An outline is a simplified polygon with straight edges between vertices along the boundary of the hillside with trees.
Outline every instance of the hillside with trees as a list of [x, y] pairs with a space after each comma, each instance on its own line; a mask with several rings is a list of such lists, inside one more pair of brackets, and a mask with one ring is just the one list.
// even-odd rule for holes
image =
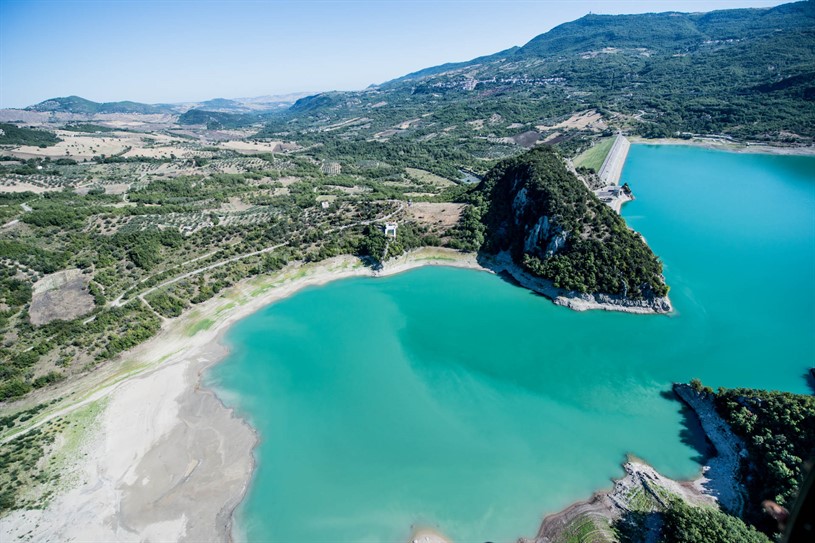
[[90, 115], [104, 113], [114, 113], [147, 114], [167, 113], [170, 109], [165, 107], [129, 101], [108, 102], [104, 103], [95, 102], [78, 96], [63, 97], [53, 98], [28, 107], [27, 110], [41, 112], [56, 112], [82, 114]]
[[489, 253], [509, 252], [514, 261], [536, 276], [552, 281], [555, 287], [590, 294], [599, 293], [615, 295], [630, 299], [651, 299], [664, 296], [669, 291], [662, 276], [662, 265], [640, 236], [628, 228], [623, 219], [610, 208], [602, 203], [567, 169], [563, 160], [553, 148], [539, 147], [519, 157], [502, 162], [489, 172], [478, 189], [481, 194], [482, 221], [485, 227], [485, 239], [482, 249]]
[[0, 123], [0, 145], [31, 145], [43, 147], [51, 146], [61, 141], [54, 133], [44, 130], [21, 127], [10, 123]]
[[[486, 172], [495, 160], [519, 154], [518, 136], [531, 133], [558, 146], [567, 156], [573, 156], [609, 128], [649, 138], [712, 135], [727, 139], [793, 144], [811, 144], [815, 134], [815, 4], [811, 0], [764, 9], [739, 9], [690, 14], [590, 15], [559, 26], [524, 45], [470, 61], [429, 68], [358, 92], [329, 92], [301, 99], [286, 112], [271, 119], [257, 137], [273, 139], [293, 133], [305, 143], [320, 145], [339, 140], [362, 151], [371, 142], [418, 146], [403, 158], [419, 163], [421, 156], [438, 154], [440, 149], [455, 149], [467, 156], [455, 159], [454, 166]], [[568, 122], [571, 115], [586, 111], [597, 113], [601, 121], [587, 127]]]
[[744, 440], [749, 456], [743, 467], [744, 475], [750, 497], [746, 518], [769, 533], [775, 530], [774, 522], [761, 510], [761, 503], [768, 499], [788, 508], [792, 507], [805, 474], [803, 462], [815, 459], [815, 396], [750, 389], [719, 389], [716, 395], [716, 408], [735, 433]]

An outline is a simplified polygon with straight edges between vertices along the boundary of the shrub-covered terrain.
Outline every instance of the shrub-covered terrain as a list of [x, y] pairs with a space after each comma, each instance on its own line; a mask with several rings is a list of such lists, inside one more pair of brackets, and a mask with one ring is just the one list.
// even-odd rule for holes
[[680, 501], [674, 501], [664, 513], [664, 524], [662, 530], [661, 543], [770, 543], [770, 539], [753, 527], [745, 524], [742, 520], [711, 507], [691, 507]]
[[716, 407], [737, 435], [743, 439], [747, 447], [749, 458], [744, 470], [750, 497], [747, 518], [769, 532], [774, 528], [768, 516], [761, 511], [761, 503], [765, 500], [770, 500], [788, 508], [792, 507], [804, 477], [804, 462], [815, 460], [815, 396], [750, 389], [720, 389], [716, 395]]
[[53, 145], [61, 141], [56, 135], [45, 130], [27, 128], [8, 123], [0, 123], [0, 145], [31, 145], [44, 147]]
[[488, 173], [478, 190], [482, 193], [483, 223], [486, 227], [485, 251], [492, 253], [508, 250], [515, 261], [534, 274], [550, 280], [558, 287], [585, 293], [606, 293], [634, 299], [664, 296], [668, 290], [662, 277], [662, 265], [640, 236], [629, 229], [622, 218], [595, 197], [567, 168], [557, 152], [549, 147], [539, 147], [519, 157], [502, 162]]

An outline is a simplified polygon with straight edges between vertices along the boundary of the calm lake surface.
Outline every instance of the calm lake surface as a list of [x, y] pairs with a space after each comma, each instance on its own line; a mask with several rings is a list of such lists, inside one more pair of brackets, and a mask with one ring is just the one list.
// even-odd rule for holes
[[689, 478], [697, 475], [704, 446], [693, 437], [679, 404], [665, 396], [672, 382], [698, 377], [711, 386], [754, 387], [811, 393], [804, 375], [815, 359], [815, 157], [738, 154], [689, 147], [633, 145], [623, 173], [638, 199], [624, 206], [624, 215], [663, 260], [676, 315], [644, 316], [602, 312], [576, 313], [484, 272], [428, 267], [388, 278], [345, 280], [305, 291], [270, 306], [237, 324], [227, 336], [233, 353], [207, 376], [224, 400], [245, 415], [261, 436], [254, 481], [236, 518], [246, 540], [290, 543], [405, 542], [412, 525], [435, 527], [458, 543], [507, 542], [535, 534], [542, 516], [588, 496], [622, 474], [620, 464], [629, 453], [646, 460], [669, 477]]

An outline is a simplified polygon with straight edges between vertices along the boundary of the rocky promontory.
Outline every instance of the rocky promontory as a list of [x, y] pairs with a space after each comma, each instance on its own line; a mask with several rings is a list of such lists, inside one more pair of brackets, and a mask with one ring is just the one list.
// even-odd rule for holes
[[601, 201], [572, 173], [554, 149], [543, 146], [532, 150], [519, 157], [501, 162], [489, 172], [479, 186], [480, 216], [486, 232], [481, 252], [493, 256], [498, 265], [521, 283], [553, 299], [558, 303], [578, 310], [595, 308], [665, 313], [671, 310], [661, 264], [640, 235], [629, 228], [623, 219]]
[[616, 530], [625, 528], [625, 523], [638, 522], [637, 530], [642, 541], [659, 541], [663, 523], [663, 514], [677, 500], [692, 506], [706, 505], [716, 507], [735, 515], [740, 515], [744, 506], [746, 493], [739, 472], [740, 463], [745, 451], [744, 444], [716, 411], [713, 394], [700, 387], [684, 384], [673, 384], [673, 391], [677, 398], [693, 411], [715, 452], [706, 460], [701, 476], [692, 481], [676, 481], [664, 476], [642, 461], [631, 458], [623, 466], [626, 475], [614, 481], [612, 490], [597, 492], [588, 500], [575, 503], [562, 511], [545, 517], [536, 536], [530, 539], [521, 539], [520, 543], [556, 543], [568, 541], [576, 534], [592, 533], [591, 541], [602, 543], [618, 541]]

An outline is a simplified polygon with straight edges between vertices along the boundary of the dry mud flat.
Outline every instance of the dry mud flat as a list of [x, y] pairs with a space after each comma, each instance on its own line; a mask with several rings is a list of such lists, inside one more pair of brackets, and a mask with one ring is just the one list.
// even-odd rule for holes
[[[426, 265], [445, 265], [480, 269], [474, 256], [443, 249], [419, 250], [389, 262], [377, 273], [347, 255], [311, 265], [293, 264], [273, 276], [244, 281], [181, 317], [165, 323], [158, 336], [90, 374], [48, 392], [56, 397], [78, 397], [37, 421], [32, 428], [91, 404], [106, 402], [94, 429], [85, 436], [84, 447], [64, 478], [78, 483], [56, 495], [45, 509], [17, 510], [0, 519], [0, 541], [10, 541], [20, 537], [35, 541], [225, 541], [231, 538], [233, 512], [246, 491], [254, 466], [252, 451], [258, 439], [251, 428], [222, 404], [213, 392], [201, 386], [201, 372], [227, 354], [220, 337], [234, 322], [305, 287], [344, 278], [375, 275], [386, 276]], [[428, 532], [421, 535], [434, 543], [444, 542], [438, 535]]]
[[248, 426], [233, 416], [210, 391], [200, 389], [198, 383], [202, 369], [217, 359], [219, 353], [209, 350], [191, 352], [176, 362], [125, 382], [110, 396], [108, 405], [98, 422], [98, 429], [89, 437], [76, 467], [76, 474], [82, 484], [57, 497], [45, 510], [15, 511], [0, 521], [0, 535], [4, 541], [23, 536], [38, 541], [207, 541], [228, 539], [233, 511], [242, 497], [253, 468], [251, 452], [256, 438]]

